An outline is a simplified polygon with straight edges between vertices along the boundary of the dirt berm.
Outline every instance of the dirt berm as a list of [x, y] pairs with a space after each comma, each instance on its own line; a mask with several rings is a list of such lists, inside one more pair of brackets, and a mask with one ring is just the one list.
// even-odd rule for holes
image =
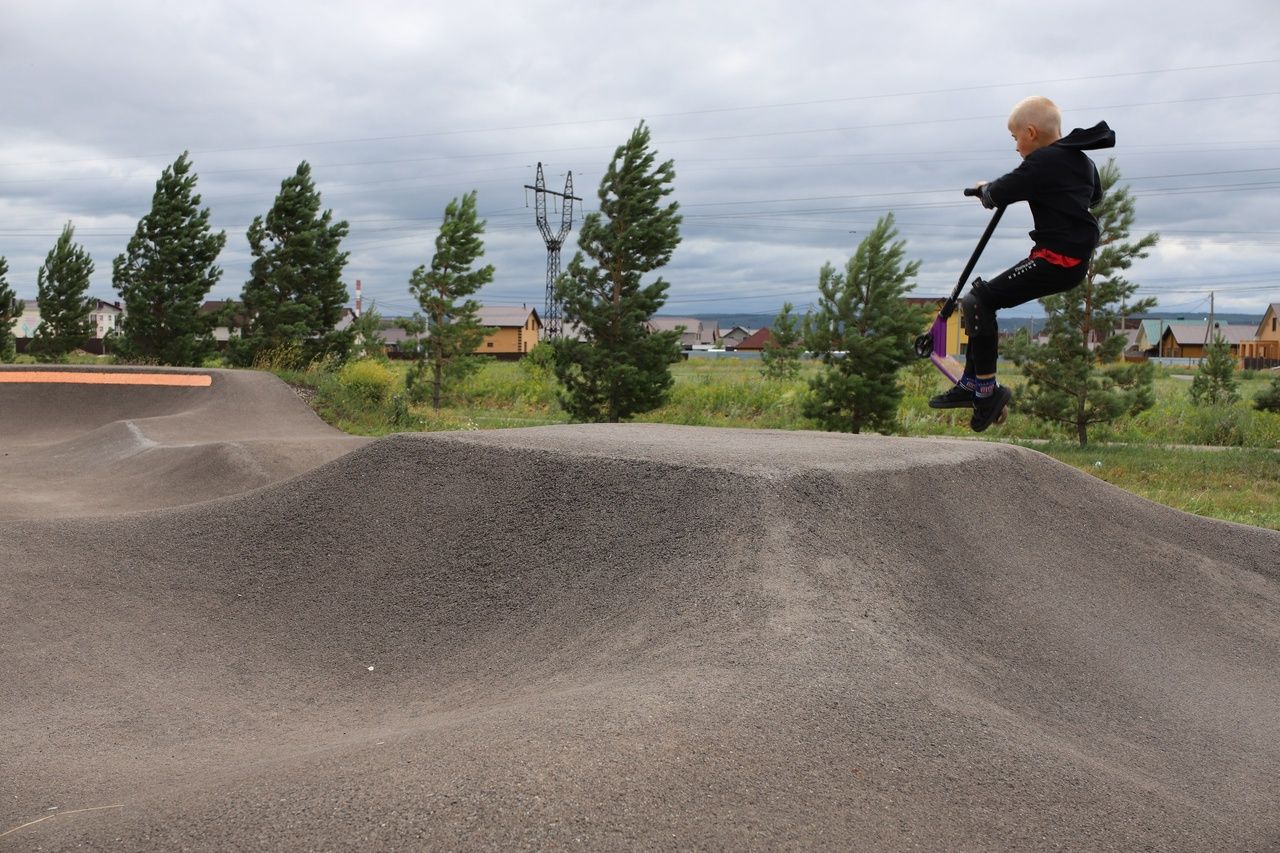
[[443, 849], [1276, 850], [1280, 842], [1280, 534], [1192, 517], [1136, 498], [1031, 451], [991, 443], [629, 425], [397, 436], [364, 445], [296, 477], [208, 502], [118, 514], [6, 518], [0, 534], [0, 849], [259, 850]]

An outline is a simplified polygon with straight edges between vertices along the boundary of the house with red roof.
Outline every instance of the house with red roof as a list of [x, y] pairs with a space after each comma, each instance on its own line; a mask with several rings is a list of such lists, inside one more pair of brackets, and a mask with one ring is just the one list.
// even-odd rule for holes
[[762, 351], [771, 339], [770, 328], [764, 327], [757, 330], [752, 333], [739, 342], [734, 348], [737, 351]]

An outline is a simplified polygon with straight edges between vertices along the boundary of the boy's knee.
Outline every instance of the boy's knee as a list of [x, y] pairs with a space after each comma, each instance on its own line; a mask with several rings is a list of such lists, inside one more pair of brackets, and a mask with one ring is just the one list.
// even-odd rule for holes
[[961, 316], [961, 323], [970, 338], [981, 337], [995, 337], [998, 333], [998, 329], [995, 310], [989, 307], [980, 290], [984, 283], [979, 279], [974, 284], [966, 295], [960, 300]]

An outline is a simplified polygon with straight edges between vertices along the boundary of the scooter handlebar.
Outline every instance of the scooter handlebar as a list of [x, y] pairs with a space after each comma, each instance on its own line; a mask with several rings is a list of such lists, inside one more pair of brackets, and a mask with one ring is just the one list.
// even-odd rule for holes
[[963, 191], [964, 196], [971, 197], [981, 197], [981, 187], [971, 187], [969, 188], [965, 188]]

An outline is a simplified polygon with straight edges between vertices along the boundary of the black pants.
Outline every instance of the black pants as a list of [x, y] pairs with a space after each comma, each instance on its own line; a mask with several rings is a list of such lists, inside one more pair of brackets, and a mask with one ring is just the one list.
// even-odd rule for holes
[[[1027, 258], [989, 281], [976, 280], [971, 291], [975, 299], [993, 315], [996, 311], [1013, 307], [1053, 294], [1070, 290], [1082, 281], [1087, 271], [1087, 264], [1081, 264], [1068, 268], [1057, 265], [1043, 259]], [[995, 373], [998, 353], [998, 325], [993, 321], [982, 335], [970, 335], [966, 359], [966, 372], [975, 375], [990, 375]]]

